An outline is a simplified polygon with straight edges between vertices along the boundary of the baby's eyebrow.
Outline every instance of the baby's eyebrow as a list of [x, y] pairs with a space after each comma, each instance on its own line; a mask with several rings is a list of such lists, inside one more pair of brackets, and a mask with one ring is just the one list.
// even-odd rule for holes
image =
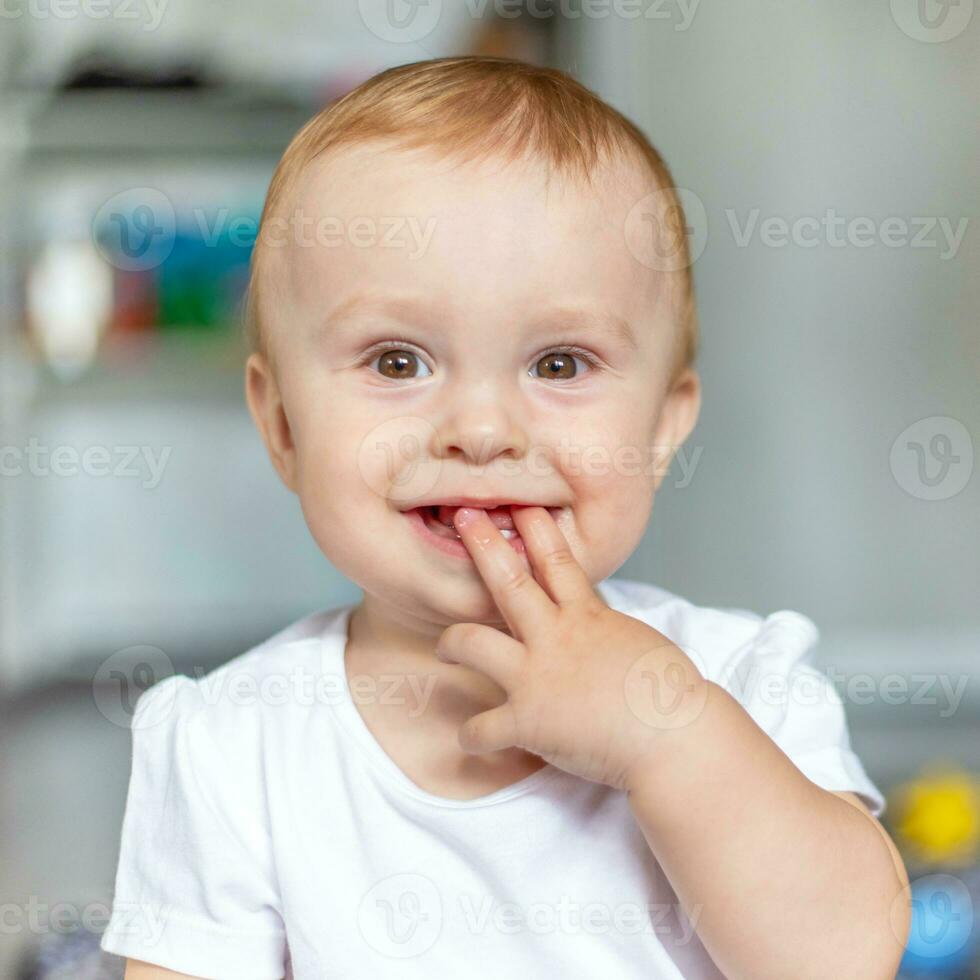
[[355, 319], [359, 315], [367, 313], [386, 317], [408, 323], [413, 322], [418, 323], [431, 321], [440, 315], [439, 307], [431, 302], [410, 297], [391, 296], [383, 297], [366, 294], [358, 294], [341, 303], [336, 309], [331, 310], [324, 323], [332, 330], [356, 327]]
[[[408, 296], [373, 296], [369, 294], [358, 294], [343, 302], [328, 315], [325, 325], [332, 330], [357, 329], [356, 315], [367, 313], [383, 316], [406, 323], [438, 322], [444, 318], [444, 312], [437, 303]], [[528, 329], [530, 334], [554, 333], [572, 330], [590, 330], [607, 334], [615, 342], [635, 353], [639, 350], [639, 344], [629, 320], [608, 311], [568, 306], [558, 306], [532, 318]]]
[[618, 315], [607, 311], [583, 309], [572, 307], [560, 307], [550, 311], [535, 322], [535, 330], [594, 330], [610, 335], [614, 341], [634, 352], [639, 351], [639, 344], [629, 321]]

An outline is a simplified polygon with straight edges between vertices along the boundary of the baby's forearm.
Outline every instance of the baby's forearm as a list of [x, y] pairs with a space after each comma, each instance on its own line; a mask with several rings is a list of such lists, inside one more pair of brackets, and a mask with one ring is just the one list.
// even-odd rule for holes
[[880, 825], [867, 811], [811, 783], [729, 693], [711, 683], [705, 708], [693, 724], [663, 734], [662, 751], [639, 767], [630, 784], [629, 802], [638, 824], [710, 955], [729, 980], [825, 980], [894, 980], [907, 928], [904, 867]]

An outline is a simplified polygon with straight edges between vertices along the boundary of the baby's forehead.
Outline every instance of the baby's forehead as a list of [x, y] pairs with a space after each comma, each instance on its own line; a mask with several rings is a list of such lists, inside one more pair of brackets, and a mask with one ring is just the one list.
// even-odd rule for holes
[[588, 174], [572, 169], [564, 169], [532, 152], [514, 160], [499, 153], [470, 158], [434, 147], [405, 147], [390, 141], [376, 140], [336, 147], [310, 161], [297, 176], [292, 195], [293, 207], [323, 216], [412, 202], [437, 205], [440, 200], [472, 199], [476, 202], [519, 203], [524, 206], [534, 199], [551, 210], [591, 207], [605, 214], [626, 214], [637, 200], [657, 189], [656, 178], [638, 155], [621, 152], [602, 156]]
[[287, 237], [288, 275], [294, 289], [305, 294], [323, 282], [362, 274], [396, 279], [454, 275], [458, 270], [470, 291], [476, 287], [475, 277], [505, 279], [509, 293], [532, 275], [544, 286], [560, 287], [554, 276], [566, 275], [575, 281], [616, 276], [625, 280], [642, 271], [630, 257], [624, 233], [630, 208], [647, 187], [638, 175], [622, 167], [599, 172], [592, 179], [561, 173], [535, 159], [515, 161], [493, 158], [464, 161], [417, 151], [374, 151], [358, 146], [311, 165], [297, 184]]
[[466, 159], [425, 148], [406, 149], [377, 143], [339, 148], [311, 162], [294, 183], [288, 209], [279, 208], [278, 225], [268, 231], [278, 236], [279, 269], [290, 281], [290, 289], [305, 294], [320, 278], [368, 269], [378, 274], [416, 274], [439, 267], [469, 269], [480, 263], [485, 273], [524, 275], [529, 268], [547, 277], [549, 268], [563, 266], [571, 277], [602, 275], [604, 266], [617, 258], [626, 266], [633, 265], [625, 238], [628, 217], [637, 200], [649, 193], [654, 181], [629, 161], [609, 160], [589, 176], [565, 172], [533, 156], [515, 161], [499, 156]]

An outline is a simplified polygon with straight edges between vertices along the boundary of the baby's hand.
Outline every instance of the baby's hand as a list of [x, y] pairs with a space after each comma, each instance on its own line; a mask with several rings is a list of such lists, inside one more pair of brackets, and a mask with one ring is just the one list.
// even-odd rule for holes
[[453, 522], [510, 629], [512, 636], [484, 624], [460, 623], [449, 626], [441, 635], [435, 654], [444, 662], [465, 664], [486, 674], [506, 691], [506, 703], [470, 718], [460, 729], [460, 745], [468, 752], [486, 752], [518, 746], [575, 775], [627, 791], [659, 751], [670, 751], [664, 742], [698, 718], [707, 698], [707, 682], [684, 651], [647, 624], [608, 607], [592, 587], [559, 528], [544, 507], [513, 507], [513, 521], [523, 540], [534, 574], [482, 510], [459, 508]]

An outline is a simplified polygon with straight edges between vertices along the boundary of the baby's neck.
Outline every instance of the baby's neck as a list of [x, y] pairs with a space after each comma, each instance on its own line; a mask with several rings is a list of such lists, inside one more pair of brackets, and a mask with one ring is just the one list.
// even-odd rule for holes
[[[355, 695], [359, 685], [369, 696], [355, 698], [357, 708], [370, 732], [393, 761], [417, 786], [434, 794], [453, 799], [471, 799], [486, 795], [526, 777], [546, 764], [541, 758], [516, 747], [485, 754], [465, 753], [459, 746], [458, 731], [463, 722], [504, 702], [506, 694], [491, 678], [465, 665], [446, 664], [436, 659], [434, 652], [442, 627], [430, 634], [401, 632], [397, 626], [367, 617], [362, 604], [351, 613], [344, 659], [348, 682]], [[370, 697], [370, 692], [385, 693], [384, 697]]]
[[474, 714], [502, 704], [506, 697], [505, 692], [487, 676], [467, 666], [444, 663], [436, 658], [435, 651], [443, 626], [407, 625], [398, 618], [389, 618], [386, 611], [381, 614], [364, 601], [351, 613], [348, 626], [345, 662], [348, 678], [368, 677], [376, 681], [383, 675], [401, 681], [399, 685], [405, 697], [390, 699], [402, 707], [407, 716], [437, 725], [441, 723], [457, 725]]

